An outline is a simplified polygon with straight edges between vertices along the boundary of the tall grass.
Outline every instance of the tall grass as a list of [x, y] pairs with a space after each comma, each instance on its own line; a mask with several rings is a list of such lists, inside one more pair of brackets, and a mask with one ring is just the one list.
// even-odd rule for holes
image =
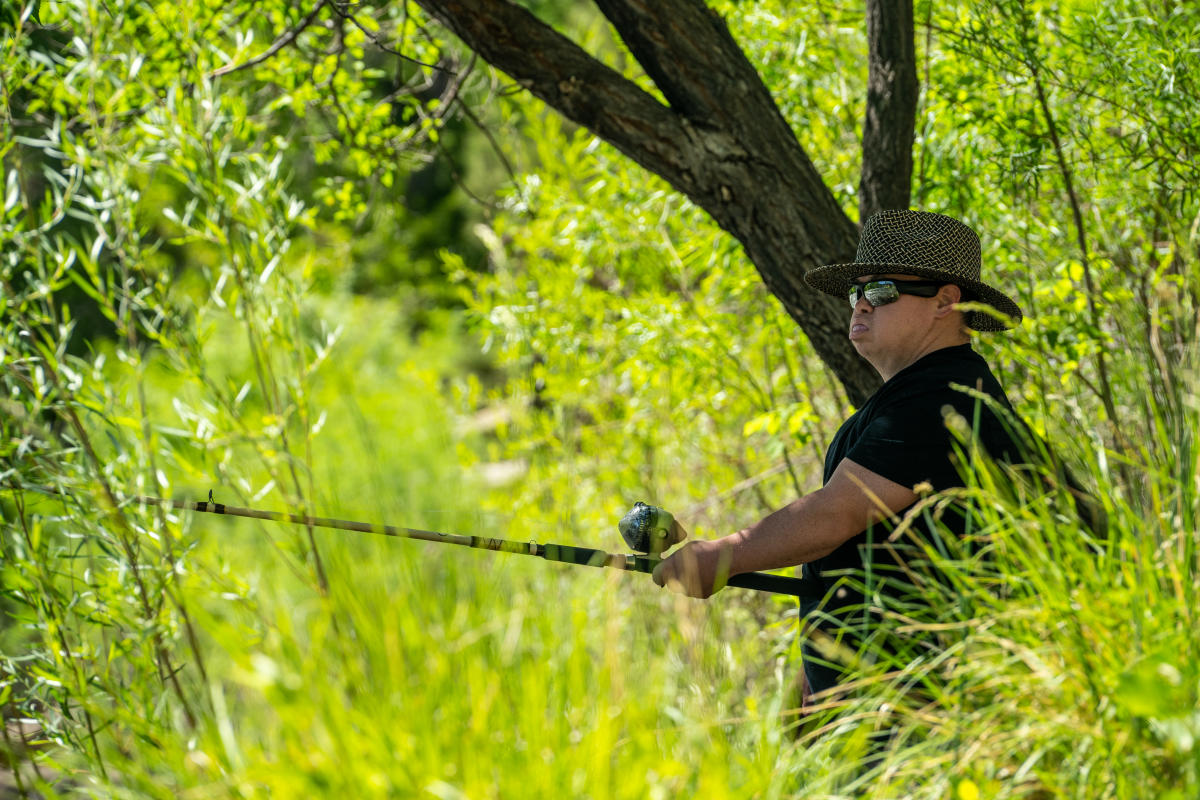
[[[901, 721], [896, 748], [872, 779], [871, 796], [945, 797], [967, 781], [984, 796], [1073, 797], [1187, 797], [1196, 789], [1200, 764], [1195, 746], [1200, 724], [1195, 605], [1198, 578], [1195, 529], [1120, 499], [1122, 493], [1093, 466], [1092, 475], [1110, 511], [1107, 537], [1098, 537], [1079, 524], [1069, 495], [1040, 491], [1010, 493], [1008, 481], [986, 470], [962, 492], [980, 510], [969, 542], [947, 542], [925, 554], [948, 581], [923, 581], [916, 612], [883, 601], [883, 636], [911, 644], [904, 668], [864, 678], [869, 690], [850, 702], [850, 710]], [[1178, 483], [1173, 472], [1142, 464], [1134, 473], [1146, 476], [1145, 490], [1174, 506], [1195, 506], [1194, 482]], [[943, 646], [934, 658], [912, 645], [935, 636]], [[1195, 416], [1183, 422], [1194, 431]]]
[[[597, 544], [615, 542], [615, 518], [596, 531], [563, 529], [553, 514], [514, 516], [479, 510], [483, 488], [460, 478], [458, 418], [438, 388], [455, 355], [398, 341], [390, 334], [385, 305], [363, 303], [343, 316], [338, 355], [302, 381], [275, 361], [291, 409], [303, 401], [328, 413], [303, 460], [270, 445], [280, 439], [264, 403], [222, 404], [227, 375], [251, 370], [244, 319], [216, 325], [191, 366], [159, 356], [142, 361], [118, 349], [85, 363], [68, 355], [7, 358], [5, 377], [15, 386], [39, 369], [80, 372], [82, 384], [41, 413], [7, 418], [9, 443], [26, 434], [37, 447], [6, 453], [4, 566], [8, 618], [5, 653], [6, 716], [37, 720], [43, 731], [30, 746], [43, 779], [22, 770], [27, 791], [126, 796], [535, 796], [551, 794], [643, 797], [648, 790], [719, 795], [753, 786], [782, 793], [790, 779], [775, 766], [790, 744], [771, 713], [785, 707], [790, 678], [772, 637], [746, 634], [758, 625], [736, 602], [729, 613], [665, 597], [644, 579], [426, 544], [156, 512], [129, 498], [150, 491], [277, 507], [293, 504], [274, 458], [296, 458], [302, 486], [318, 486], [307, 507], [329, 513], [445, 530]], [[89, 421], [73, 432], [44, 420], [69, 409]], [[122, 419], [140, 390], [146, 391], [145, 419]], [[34, 489], [47, 484], [63, 494], [47, 496]], [[154, 447], [157, 472], [144, 474]]]
[[[1196, 410], [1183, 381], [1171, 406], [1146, 399], [1158, 423], [1124, 459], [1140, 485], [1121, 486], [1111, 452], [1076, 449], [1075, 468], [1103, 500], [1111, 518], [1107, 539], [1090, 538], [1054, 495], [1005, 493], [985, 471], [960, 494], [979, 500], [973, 548], [929, 548], [924, 557], [949, 580], [921, 582], [924, 612], [881, 600], [882, 640], [912, 644], [915, 661], [890, 664], [863, 653], [858, 691], [802, 722], [795, 706], [796, 626], [788, 604], [727, 590], [707, 604], [670, 596], [636, 576], [551, 565], [535, 560], [352, 534], [159, 513], [128, 498], [147, 491], [279, 507], [295, 504], [273, 459], [294, 459], [310, 510], [459, 532], [612, 546], [615, 515], [562, 494], [572, 511], [531, 508], [546, 486], [490, 488], [461, 469], [490, 446], [463, 427], [472, 409], [444, 391], [457, 351], [396, 339], [383, 304], [325, 305], [295, 300], [277, 307], [340, 331], [330, 357], [304, 376], [281, 366], [287, 409], [305, 403], [325, 417], [300, 456], [277, 447], [277, 425], [261, 399], [222, 406], [228, 378], [252, 364], [243, 317], [214, 325], [192, 364], [115, 349], [82, 360], [62, 353], [6, 351], [5, 380], [25, 394], [5, 419], [4, 572], [4, 715], [36, 720], [42, 727], [21, 774], [25, 791], [119, 796], [547, 796], [1184, 797], [1197, 784], [1200, 669], [1196, 641]], [[896, 727], [891, 749], [865, 769], [871, 730]], [[572, 489], [594, 497], [593, 479], [582, 474]], [[935, 654], [918, 646], [935, 634], [944, 646]], [[59, 497], [37, 493], [33, 484], [59, 488]]]
[[[77, 67], [5, 43], [6, 69], [29, 57], [10, 96], [48, 86], [84, 121], [1, 142], [7, 172], [0, 242], [0, 704], [6, 777], [18, 795], [122, 797], [868, 797], [1193, 798], [1200, 783], [1195, 363], [1195, 235], [1165, 201], [1127, 223], [1128, 181], [1093, 176], [1096, 207], [1114, 231], [1093, 245], [1113, 257], [1094, 266], [1110, 313], [1098, 326], [1053, 221], [1062, 204], [1037, 187], [1043, 165], [1021, 148], [1036, 138], [1019, 92], [1003, 92], [1017, 136], [1013, 165], [1030, 161], [1029, 187], [993, 189], [997, 129], [938, 132], [931, 112], [919, 145], [932, 177], [919, 190], [940, 208], [977, 208], [969, 192], [1011, 203], [987, 211], [1009, 267], [1029, 279], [1021, 297], [1032, 320], [1010, 337], [981, 344], [1020, 406], [1109, 511], [1108, 537], [1089, 537], [1056, 494], [1011, 492], [983, 470], [958, 494], [979, 502], [971, 541], [921, 550], [918, 604], [876, 600], [882, 627], [865, 653], [841, 653], [859, 672], [853, 693], [805, 716], [796, 707], [800, 627], [791, 603], [727, 589], [706, 604], [670, 596], [640, 577], [385, 538], [163, 512], [135, 501], [145, 493], [287, 509], [449, 531], [616, 548], [615, 519], [638, 498], [671, 507], [702, 537], [734, 529], [818, 482], [823, 446], [848, 407], [833, 381], [773, 304], [741, 253], [691, 206], [554, 117], [530, 135], [539, 169], [486, 231], [493, 271], [463, 287], [473, 312], [471, 330], [441, 329], [414, 341], [390, 304], [310, 289], [342, 268], [312, 234], [314, 215], [289, 194], [281, 156], [251, 124], [253, 104], [197, 81], [125, 119], [94, 97], [122, 97], [138, 68], [113, 69], [102, 24]], [[779, 87], [800, 70], [804, 96], [785, 108], [830, 122], [803, 127], [829, 176], [853, 175], [853, 126], [842, 122], [852, 92], [824, 57], [778, 58], [777, 14], [746, 15]], [[989, 126], [999, 105], [979, 91], [975, 55], [929, 65], [952, 72], [931, 109], [979, 104]], [[1107, 357], [1104, 391], [1086, 388], [1098, 349]], [[1126, 242], [1166, 240], [1165, 252], [1129, 253]], [[483, 342], [492, 371], [463, 369]], [[872, 752], [881, 730], [894, 729], [888, 750]]]

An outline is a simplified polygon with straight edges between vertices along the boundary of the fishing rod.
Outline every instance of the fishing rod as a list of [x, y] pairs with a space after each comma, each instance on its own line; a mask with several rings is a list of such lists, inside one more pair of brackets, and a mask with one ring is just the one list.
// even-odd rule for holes
[[[603, 567], [651, 574], [661, 559], [661, 552], [685, 538], [683, 532], [669, 512], [640, 502], [619, 522], [618, 527], [627, 544], [636, 552], [632, 554], [611, 553], [597, 549], [560, 544], [528, 542], [426, 530], [232, 506], [213, 502], [211, 490], [208, 501], [191, 502], [152, 497], [134, 497], [137, 503], [203, 513], [209, 513], [332, 529], [355, 531], [402, 538], [456, 545], [485, 550], [534, 556], [550, 561], [583, 566]], [[824, 589], [811, 581], [759, 572], [751, 572], [731, 576], [725, 585], [765, 592], [812, 598], [823, 597]]]

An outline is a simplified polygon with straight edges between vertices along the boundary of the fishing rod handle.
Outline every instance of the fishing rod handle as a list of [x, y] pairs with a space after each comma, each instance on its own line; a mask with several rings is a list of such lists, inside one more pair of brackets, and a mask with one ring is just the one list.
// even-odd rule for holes
[[823, 598], [825, 594], [824, 585], [815, 581], [760, 572], [751, 572], [731, 576], [725, 585], [767, 592], [790, 595], [800, 598], [817, 599]]
[[[629, 554], [612, 554], [601, 550], [565, 545], [545, 544], [539, 546], [536, 554], [548, 560], [579, 565], [614, 568], [651, 574], [661, 559], [650, 556]], [[725, 585], [741, 588], [805, 598], [819, 599], [825, 595], [824, 585], [813, 581], [758, 572], [750, 572], [731, 576]]]

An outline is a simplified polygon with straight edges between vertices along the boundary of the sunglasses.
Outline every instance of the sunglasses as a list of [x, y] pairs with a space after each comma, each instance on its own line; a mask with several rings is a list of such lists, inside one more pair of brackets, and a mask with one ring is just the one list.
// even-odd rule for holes
[[901, 294], [908, 294], [926, 297], [933, 297], [945, 283], [936, 281], [915, 280], [911, 281], [899, 281], [887, 279], [870, 281], [865, 283], [851, 283], [849, 290], [849, 301], [852, 308], [856, 306], [859, 299], [865, 296], [871, 306], [876, 307], [892, 303], [898, 300]]

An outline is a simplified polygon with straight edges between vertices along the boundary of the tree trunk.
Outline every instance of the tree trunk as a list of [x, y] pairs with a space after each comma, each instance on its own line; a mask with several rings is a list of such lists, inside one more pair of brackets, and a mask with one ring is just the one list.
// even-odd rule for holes
[[845, 300], [820, 294], [804, 285], [803, 274], [814, 266], [852, 261], [857, 250], [858, 228], [843, 212], [786, 123], [756, 71], [735, 42], [723, 20], [700, 0], [597, 0], [597, 4], [666, 99], [665, 105], [509, 0], [418, 0], [419, 4], [444, 23], [473, 50], [565, 116], [586, 127], [693, 200], [739, 240], [767, 286], [806, 333], [818, 354], [841, 380], [852, 403], [859, 404], [881, 383], [878, 374], [854, 351], [847, 338], [848, 311]]
[[867, 0], [867, 33], [869, 49], [868, 90], [862, 142], [863, 157], [859, 196], [860, 222], [882, 209], [908, 209], [911, 198], [912, 151], [919, 86], [916, 70], [912, 0]]

